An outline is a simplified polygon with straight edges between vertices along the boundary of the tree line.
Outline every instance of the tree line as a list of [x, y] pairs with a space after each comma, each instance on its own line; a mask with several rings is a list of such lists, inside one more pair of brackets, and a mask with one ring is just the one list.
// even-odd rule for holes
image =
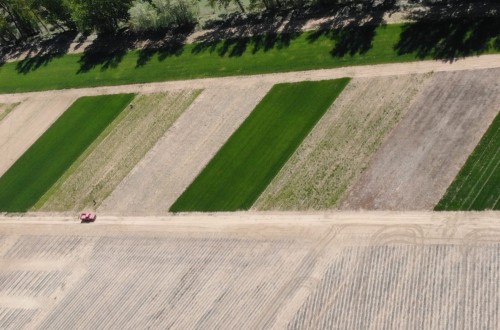
[[[112, 33], [122, 28], [130, 28], [137, 32], [154, 31], [187, 27], [194, 27], [198, 21], [198, 2], [208, 3], [211, 7], [226, 8], [234, 6], [244, 13], [248, 10], [275, 10], [297, 8], [313, 5], [325, 6], [352, 3], [373, 4], [378, 1], [393, 3], [397, 0], [248, 0], [244, 2], [240, 0], [0, 0], [0, 44], [4, 45], [13, 44], [37, 35], [57, 31], [78, 31], [84, 33]], [[430, 2], [434, 3], [467, 2], [463, 0], [410, 0], [410, 2]], [[489, 0], [495, 2], [500, 0]]]
[[13, 44], [37, 35], [57, 31], [78, 31], [84, 33], [96, 32], [101, 33], [112, 33], [121, 28], [129, 27], [135, 31], [155, 31], [196, 25], [198, 20], [198, 1], [206, 3], [213, 7], [224, 8], [234, 5], [242, 12], [253, 9], [273, 10], [287, 8], [295, 8], [312, 4], [341, 3], [347, 0], [251, 0], [245, 4], [240, 0], [0, 0], [0, 41], [2, 45]]

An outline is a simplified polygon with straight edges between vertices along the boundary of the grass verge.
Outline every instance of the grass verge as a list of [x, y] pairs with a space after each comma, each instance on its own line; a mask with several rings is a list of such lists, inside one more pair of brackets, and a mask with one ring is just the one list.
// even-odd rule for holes
[[24, 212], [33, 206], [38, 200], [58, 179], [99, 135], [120, 113], [133, 98], [135, 94], [121, 94], [119, 95], [107, 95], [91, 97], [83, 97], [77, 100], [14, 164], [0, 179], [0, 210], [8, 212]]
[[470, 156], [445, 194], [435, 208], [436, 211], [481, 210], [491, 209], [496, 210], [500, 210], [500, 113], [490, 126], [478, 145]]
[[[0, 93], [23, 92], [56, 89], [139, 83], [173, 80], [307, 70], [359, 65], [414, 61], [444, 55], [433, 52], [434, 48], [443, 43], [442, 39], [432, 40], [427, 45], [424, 37], [415, 36], [413, 32], [401, 42], [401, 36], [408, 33], [408, 25], [399, 24], [376, 27], [361, 27], [354, 29], [309, 32], [293, 35], [282, 34], [191, 44], [159, 50], [126, 51], [109, 54], [72, 54], [54, 58], [34, 58], [15, 63], [6, 63], [0, 69]], [[492, 40], [478, 51], [457, 52], [461, 56], [499, 52], [499, 49]], [[448, 36], [443, 31], [444, 39]]]
[[275, 85], [241, 126], [231, 137], [194, 181], [170, 208], [171, 212], [196, 211], [231, 211], [249, 209], [289, 158], [347, 84], [350, 79], [345, 78], [330, 81], [308, 82]]

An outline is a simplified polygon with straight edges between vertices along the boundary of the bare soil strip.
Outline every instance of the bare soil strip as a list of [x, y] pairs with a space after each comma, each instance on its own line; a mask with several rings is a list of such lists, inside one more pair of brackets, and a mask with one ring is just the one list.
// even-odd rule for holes
[[74, 211], [97, 208], [102, 202], [155, 144], [159, 139], [193, 101], [200, 91], [185, 91], [156, 94], [139, 95], [100, 136], [41, 199], [34, 208], [43, 211]]
[[260, 84], [251, 88], [216, 88], [206, 89], [183, 114], [176, 122], [118, 186], [98, 210], [102, 212], [117, 214], [166, 214], [169, 208], [206, 165], [229, 137], [241, 124], [271, 87], [271, 85]]
[[15, 102], [20, 102], [25, 99], [17, 108], [0, 122], [0, 176], [2, 176], [10, 167], [55, 121], [73, 102], [77, 97], [71, 94], [64, 94], [56, 96], [48, 94], [41, 94], [35, 97], [25, 98], [20, 98]]
[[421, 94], [408, 112], [406, 117], [400, 122], [374, 157], [370, 165], [350, 191], [340, 207], [344, 209], [370, 209], [401, 210], [432, 209], [438, 202], [485, 132], [500, 109], [500, 69], [435, 74], [425, 91]]
[[83, 225], [63, 217], [42, 220], [35, 217], [0, 217], [0, 263], [9, 267], [0, 269], [0, 328], [55, 329], [143, 328], [162, 329], [167, 325], [173, 329], [215, 328], [282, 329], [343, 329], [460, 328], [464, 323], [473, 328], [494, 328], [500, 320], [500, 259], [500, 214], [496, 212], [439, 213], [417, 212], [253, 213], [243, 213], [134, 218], [100, 218], [95, 224]]
[[10, 103], [4, 104], [6, 103], [0, 103], [0, 122], [16, 107], [21, 103], [19, 102], [15, 102], [17, 103]]
[[424, 87], [431, 74], [371, 78], [360, 78], [352, 80], [339, 97], [256, 202], [253, 208], [257, 210], [311, 210], [330, 209], [336, 207], [339, 200], [350, 185], [367, 166], [370, 159], [382, 143], [386, 135], [403, 116], [415, 97]]
[[215, 87], [220, 88], [231, 88], [235, 86], [240, 88], [249, 87], [261, 84], [272, 84], [288, 82], [297, 82], [307, 80], [326, 80], [347, 77], [371, 77], [401, 75], [434, 72], [440, 72], [494, 68], [500, 68], [500, 55], [485, 55], [476, 57], [469, 57], [452, 62], [434, 61], [419, 61], [415, 62], [346, 67], [333, 69], [302, 71], [283, 73], [215, 78], [198, 79], [142, 84], [137, 84], [76, 89], [37, 92], [10, 94], [0, 94], [0, 103], [16, 102], [29, 96], [48, 95], [55, 97], [68, 94], [75, 94], [79, 96], [125, 93], [137, 93], [142, 94], [160, 92], [171, 90], [203, 89]]

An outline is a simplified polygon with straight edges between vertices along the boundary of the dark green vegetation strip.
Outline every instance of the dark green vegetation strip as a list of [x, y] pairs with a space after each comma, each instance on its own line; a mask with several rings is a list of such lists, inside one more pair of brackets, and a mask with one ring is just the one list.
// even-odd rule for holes
[[175, 212], [192, 211], [230, 211], [241, 210], [250, 208], [258, 197], [267, 186], [347, 84], [350, 79], [344, 78], [331, 81], [305, 82], [290, 84], [281, 84], [274, 86], [240, 127], [229, 139], [195, 180], [173, 205], [169, 211]]
[[78, 157], [118, 115], [133, 98], [135, 94], [120, 94], [80, 98], [32, 145], [0, 179], [0, 211], [13, 212], [24, 212], [31, 208], [38, 200], [58, 179]]
[[444, 196], [434, 209], [438, 211], [471, 210], [485, 210], [487, 209], [500, 210], [500, 113], [495, 119], [451, 185]]
[[162, 49], [147, 49], [129, 52], [122, 50], [106, 53], [87, 53], [50, 57], [49, 55], [28, 59], [20, 62], [4, 64], [0, 69], [0, 93], [126, 84], [220, 76], [243, 75], [340, 67], [345, 66], [412, 61], [431, 58], [450, 59], [472, 55], [500, 52], [500, 39], [498, 35], [500, 20], [487, 18], [476, 21], [458, 20], [433, 23], [425, 22], [402, 25], [348, 27], [343, 29], [291, 34], [274, 34], [215, 42], [209, 41], [186, 45], [166, 43]]

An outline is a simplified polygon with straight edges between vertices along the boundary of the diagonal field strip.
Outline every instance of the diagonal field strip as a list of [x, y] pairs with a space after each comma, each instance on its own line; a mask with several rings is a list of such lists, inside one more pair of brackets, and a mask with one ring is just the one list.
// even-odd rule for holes
[[30, 147], [0, 179], [0, 210], [10, 212], [22, 212], [27, 210], [35, 204], [38, 200], [58, 179], [79, 156], [116, 117], [133, 98], [134, 94], [122, 94], [80, 98]]
[[500, 209], [499, 201], [500, 199], [500, 113], [495, 119], [451, 185], [435, 209], [439, 211], [468, 210]]
[[[403, 116], [411, 103], [423, 88], [431, 75], [413, 75], [369, 78], [354, 78], [335, 101], [290, 159], [258, 199], [252, 208], [256, 210], [321, 210], [334, 208], [344, 193], [366, 167], [371, 157], [383, 142], [386, 136]], [[370, 100], [369, 105], [365, 100]]]
[[21, 102], [11, 113], [0, 122], [0, 178], [15, 162], [56, 120], [74, 101], [77, 97], [73, 95], [65, 93], [56, 97], [52, 95], [35, 95], [27, 98], [22, 96], [13, 102]]
[[124, 179], [98, 209], [99, 213], [151, 215], [167, 213], [169, 208], [194, 179], [231, 135], [252, 111], [269, 90], [272, 85], [259, 83], [252, 86], [230, 86], [222, 88], [214, 87], [205, 89], [156, 144]]
[[500, 92], [499, 69], [435, 73], [426, 87], [411, 106], [406, 115], [398, 124], [388, 137], [386, 141], [373, 157], [371, 162], [358, 181], [352, 186], [340, 206], [344, 209], [409, 210], [433, 209], [442, 197], [482, 137], [497, 114], [500, 104]]
[[349, 82], [349, 78], [335, 80], [275, 85], [247, 119], [225, 144], [195, 180], [171, 207], [170, 211], [176, 212], [191, 211], [230, 211], [248, 209], [271, 181], [306, 136]]
[[164, 134], [200, 93], [199, 89], [189, 91], [176, 91], [152, 94], [138, 95], [100, 135], [46, 194], [40, 199], [35, 208], [41, 211], [66, 211], [71, 210], [78, 211], [84, 209], [96, 208], [106, 198]]

